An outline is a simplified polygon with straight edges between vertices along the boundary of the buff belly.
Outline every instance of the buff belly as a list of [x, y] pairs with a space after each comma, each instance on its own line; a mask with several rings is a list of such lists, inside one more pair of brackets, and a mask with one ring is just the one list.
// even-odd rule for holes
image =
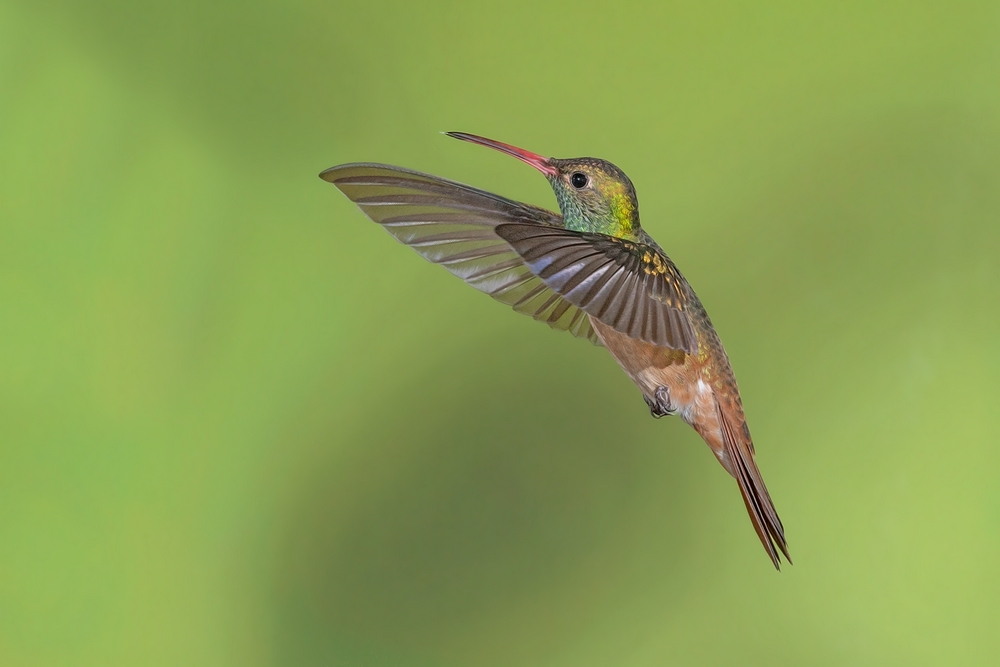
[[667, 387], [672, 408], [666, 414], [676, 414], [697, 431], [713, 451], [723, 466], [731, 473], [729, 459], [722, 441], [716, 398], [711, 385], [704, 376], [704, 368], [697, 358], [682, 351], [659, 347], [646, 342], [633, 339], [591, 318], [592, 325], [604, 345], [626, 373], [638, 387], [648, 402], [655, 399], [659, 387]]

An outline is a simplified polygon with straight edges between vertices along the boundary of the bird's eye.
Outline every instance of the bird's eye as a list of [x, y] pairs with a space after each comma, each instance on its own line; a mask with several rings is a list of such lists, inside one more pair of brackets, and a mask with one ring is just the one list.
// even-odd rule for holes
[[581, 172], [577, 172], [572, 174], [571, 179], [571, 183], [575, 188], [580, 189], [586, 187], [589, 181], [587, 175]]

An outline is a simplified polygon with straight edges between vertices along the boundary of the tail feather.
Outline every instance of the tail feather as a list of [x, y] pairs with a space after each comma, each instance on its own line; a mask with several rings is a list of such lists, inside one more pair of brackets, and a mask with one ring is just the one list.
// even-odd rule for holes
[[725, 448], [732, 468], [731, 472], [737, 481], [745, 504], [756, 533], [776, 568], [780, 570], [779, 549], [790, 565], [792, 563], [784, 535], [783, 527], [754, 459], [752, 443], [748, 437], [742, 437], [727, 418], [720, 405], [718, 411], [720, 425]]

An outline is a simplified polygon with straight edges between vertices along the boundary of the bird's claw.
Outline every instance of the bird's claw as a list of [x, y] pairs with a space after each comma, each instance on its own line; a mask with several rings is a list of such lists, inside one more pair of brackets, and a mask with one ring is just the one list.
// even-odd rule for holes
[[678, 408], [671, 402], [669, 390], [666, 386], [659, 386], [656, 390], [653, 398], [648, 397], [644, 397], [650, 409], [651, 415], [655, 418], [660, 418], [664, 416], [674, 415]]

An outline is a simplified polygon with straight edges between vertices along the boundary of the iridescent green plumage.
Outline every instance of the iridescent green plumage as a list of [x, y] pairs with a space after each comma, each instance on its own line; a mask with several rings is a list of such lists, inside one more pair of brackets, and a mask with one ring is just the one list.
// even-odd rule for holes
[[[559, 172], [555, 175], [547, 175], [563, 214], [565, 228], [577, 231], [603, 234], [630, 240], [640, 240], [640, 230], [638, 204], [634, 188], [629, 178], [614, 165], [607, 161], [591, 158], [553, 159], [549, 161]], [[572, 176], [582, 174], [588, 179], [584, 187], [573, 187]]]

